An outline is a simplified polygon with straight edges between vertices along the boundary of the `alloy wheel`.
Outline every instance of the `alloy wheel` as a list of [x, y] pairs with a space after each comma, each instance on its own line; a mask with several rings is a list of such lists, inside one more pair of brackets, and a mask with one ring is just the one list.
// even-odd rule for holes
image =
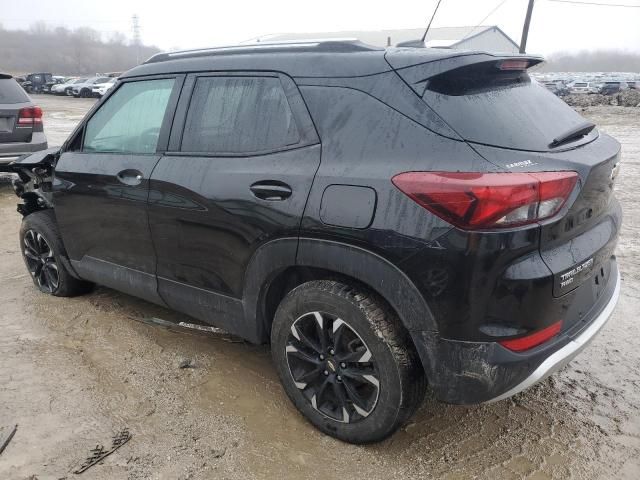
[[24, 255], [29, 271], [41, 290], [48, 293], [53, 293], [58, 287], [60, 282], [58, 267], [53, 251], [44, 237], [39, 233], [33, 230], [28, 230], [24, 236]]
[[355, 330], [344, 320], [326, 313], [315, 311], [300, 316], [292, 325], [285, 349], [289, 370], [296, 386], [315, 410], [336, 421], [346, 423], [355, 423], [369, 416], [374, 410], [378, 400], [380, 386], [375, 361], [371, 351]]

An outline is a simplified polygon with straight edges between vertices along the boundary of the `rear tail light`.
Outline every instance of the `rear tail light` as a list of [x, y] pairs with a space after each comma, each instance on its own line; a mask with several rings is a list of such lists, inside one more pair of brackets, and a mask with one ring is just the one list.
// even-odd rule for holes
[[472, 173], [450, 172], [406, 172], [395, 176], [392, 180], [395, 186], [421, 206], [448, 222], [462, 229], [469, 230], [504, 228], [529, 224], [554, 215], [562, 208], [577, 182], [578, 174], [569, 170], [556, 172], [524, 173]]
[[498, 69], [505, 71], [522, 71], [526, 70], [529, 66], [530, 62], [528, 59], [510, 59], [508, 60], [504, 60], [498, 63]]
[[525, 351], [546, 342], [555, 336], [561, 331], [562, 321], [560, 320], [550, 326], [531, 334], [519, 338], [499, 341], [501, 345], [510, 350], [517, 352]]
[[42, 120], [43, 112], [41, 108], [37, 106], [22, 108], [19, 112], [17, 125], [22, 126], [32, 126], [38, 124], [42, 124]]

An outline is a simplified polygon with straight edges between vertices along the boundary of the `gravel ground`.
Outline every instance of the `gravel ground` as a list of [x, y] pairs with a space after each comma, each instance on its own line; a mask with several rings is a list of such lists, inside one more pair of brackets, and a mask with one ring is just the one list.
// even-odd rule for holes
[[[19, 424], [15, 437], [0, 457], [0, 479], [75, 479], [72, 472], [96, 444], [109, 444], [111, 436], [126, 426], [134, 436], [126, 445], [77, 478], [103, 479], [306, 478], [439, 478], [534, 479], [567, 478], [587, 479], [602, 478], [636, 479], [640, 477], [640, 348], [638, 314], [640, 307], [640, 202], [640, 108], [594, 107], [581, 112], [623, 143], [624, 161], [617, 189], [624, 208], [625, 223], [618, 251], [623, 281], [622, 297], [614, 317], [586, 351], [561, 372], [515, 398], [487, 406], [465, 407], [442, 405], [429, 398], [409, 425], [385, 442], [369, 446], [350, 446], [320, 434], [294, 410], [280, 387], [266, 346], [252, 346], [221, 336], [188, 333], [151, 326], [141, 321], [151, 316], [176, 321], [181, 315], [102, 287], [83, 297], [68, 299], [48, 297], [35, 290], [20, 258], [17, 237], [20, 221], [8, 182], [0, 183], [0, 331], [0, 428]], [[93, 101], [42, 96], [36, 98], [45, 111], [45, 126], [51, 145], [60, 144]], [[187, 359], [194, 368], [178, 368]]]

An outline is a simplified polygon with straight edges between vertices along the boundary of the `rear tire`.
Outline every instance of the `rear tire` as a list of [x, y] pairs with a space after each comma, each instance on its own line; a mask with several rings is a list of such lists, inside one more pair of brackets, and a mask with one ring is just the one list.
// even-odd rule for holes
[[321, 280], [302, 284], [287, 294], [276, 311], [271, 334], [272, 356], [285, 391], [298, 410], [314, 425], [326, 434], [351, 443], [367, 443], [379, 441], [391, 435], [412, 415], [422, 402], [426, 386], [426, 380], [419, 359], [408, 334], [393, 311], [373, 293], [360, 286], [356, 287], [335, 281]]
[[32, 213], [23, 219], [20, 231], [20, 247], [23, 258], [34, 283], [42, 292], [55, 296], [66, 297], [76, 296], [89, 292], [94, 284], [75, 278], [67, 269], [68, 260], [66, 252], [59, 234], [53, 210], [48, 209]]

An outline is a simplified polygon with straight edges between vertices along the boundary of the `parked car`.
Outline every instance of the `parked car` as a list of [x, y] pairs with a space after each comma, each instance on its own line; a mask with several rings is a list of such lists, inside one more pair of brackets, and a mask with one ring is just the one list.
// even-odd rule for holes
[[606, 81], [601, 85], [599, 93], [606, 95], [610, 95], [618, 93], [629, 88], [626, 82], [616, 81]]
[[24, 181], [15, 185], [23, 200], [20, 244], [27, 267], [38, 289], [54, 296], [77, 296], [98, 283], [174, 309], [255, 343], [270, 342], [273, 361], [288, 397], [307, 419], [325, 433], [355, 444], [380, 440], [395, 432], [420, 406], [427, 384], [435, 398], [458, 405], [497, 401], [524, 390], [566, 364], [588, 344], [610, 317], [619, 295], [620, 281], [615, 253], [622, 212], [613, 190], [620, 163], [620, 144], [528, 78], [527, 69], [543, 61], [539, 57], [470, 53], [462, 56], [445, 49], [405, 48], [378, 49], [347, 40], [292, 44], [265, 44], [157, 55], [121, 76], [112, 94], [84, 118], [61, 148], [30, 156], [11, 166]]
[[53, 81], [53, 77], [51, 73], [33, 73], [25, 76], [25, 80], [21, 84], [27, 93], [42, 93], [45, 89], [47, 84]]
[[51, 91], [52, 94], [61, 95], [70, 95], [71, 90], [74, 85], [86, 82], [87, 78], [75, 78], [73, 77], [68, 79], [63, 83], [52, 86]]
[[563, 82], [559, 81], [546, 81], [541, 83], [542, 85], [557, 96], [563, 96], [568, 94], [569, 90]]
[[575, 82], [569, 85], [569, 94], [592, 94], [599, 93], [599, 89], [594, 83], [590, 82]]
[[47, 141], [43, 130], [42, 115], [42, 110], [34, 104], [26, 93], [10, 74], [0, 74], [0, 164], [4, 164], [15, 160], [21, 155], [47, 149]]
[[52, 76], [52, 80], [46, 83], [42, 89], [42, 93], [52, 93], [52, 87], [56, 85], [65, 83], [66, 80], [65, 77], [59, 76], [54, 76], [56, 75]]
[[103, 96], [116, 84], [117, 78], [111, 78], [106, 82], [93, 85], [92, 90], [92, 96], [99, 98]]
[[74, 84], [70, 91], [70, 95], [77, 97], [87, 98], [92, 96], [92, 89], [94, 85], [106, 83], [110, 80], [110, 77], [92, 77], [83, 82]]

